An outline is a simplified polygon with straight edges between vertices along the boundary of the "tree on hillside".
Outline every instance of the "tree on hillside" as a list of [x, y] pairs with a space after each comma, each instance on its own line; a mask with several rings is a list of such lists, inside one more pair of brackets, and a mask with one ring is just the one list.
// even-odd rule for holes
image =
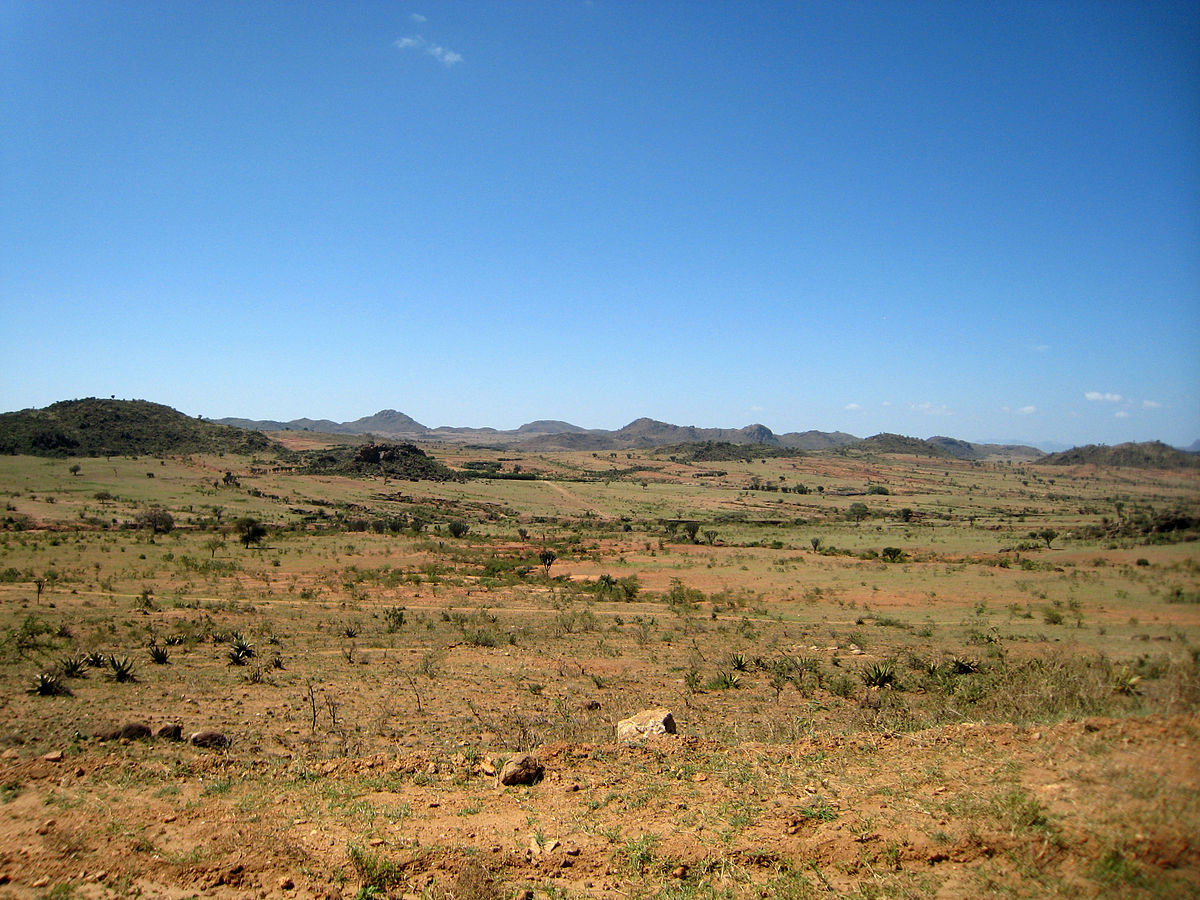
[[557, 558], [557, 554], [553, 549], [545, 548], [539, 554], [539, 558], [545, 570], [545, 574], [548, 576], [551, 566]]
[[868, 516], [869, 512], [868, 507], [864, 504], [860, 502], [852, 503], [847, 512], [848, 517], [856, 522], [860, 522]]
[[138, 514], [137, 521], [139, 526], [149, 528], [153, 534], [166, 534], [173, 530], [175, 526], [172, 514], [160, 507], [153, 507]]
[[256, 519], [252, 517], [244, 517], [237, 520], [235, 527], [239, 538], [248, 550], [252, 544], [261, 544], [267, 535], [267, 529]]

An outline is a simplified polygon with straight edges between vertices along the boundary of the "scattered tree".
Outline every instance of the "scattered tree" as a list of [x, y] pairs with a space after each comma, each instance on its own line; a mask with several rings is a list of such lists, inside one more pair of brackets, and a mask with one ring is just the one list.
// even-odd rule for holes
[[449, 523], [448, 528], [453, 538], [460, 538], [464, 536], [469, 532], [470, 528], [469, 524], [460, 519], [454, 519]]
[[267, 529], [256, 519], [252, 517], [244, 517], [237, 520], [235, 527], [239, 538], [248, 550], [252, 544], [261, 544], [267, 535]]
[[169, 512], [160, 507], [153, 507], [140, 513], [137, 519], [139, 526], [149, 528], [153, 534], [166, 534], [173, 530], [175, 526], [173, 518]]
[[557, 554], [553, 549], [545, 548], [539, 554], [539, 558], [545, 570], [545, 574], [548, 576], [551, 567], [553, 563], [557, 558]]

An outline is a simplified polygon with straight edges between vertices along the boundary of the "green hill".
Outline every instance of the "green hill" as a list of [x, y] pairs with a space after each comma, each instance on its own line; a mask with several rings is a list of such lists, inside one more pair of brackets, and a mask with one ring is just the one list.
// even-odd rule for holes
[[246, 454], [268, 450], [276, 445], [260, 433], [194, 419], [166, 406], [140, 400], [116, 400], [90, 398], [55, 403], [43, 409], [32, 409], [0, 414], [0, 453], [58, 457], [86, 457], [228, 452]]
[[1088, 445], [1049, 455], [1038, 461], [1042, 464], [1053, 465], [1080, 465], [1087, 464], [1116, 467], [1173, 469], [1194, 468], [1200, 467], [1200, 457], [1174, 448], [1158, 441], [1138, 443], [1125, 443], [1114, 446]]

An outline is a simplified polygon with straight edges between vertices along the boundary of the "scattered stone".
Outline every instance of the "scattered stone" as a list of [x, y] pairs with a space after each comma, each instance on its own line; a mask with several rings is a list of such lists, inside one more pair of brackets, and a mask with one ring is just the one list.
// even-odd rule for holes
[[618, 743], [629, 744], [640, 742], [650, 735], [669, 734], [677, 733], [672, 713], [664, 708], [655, 708], [642, 711], [617, 723], [616, 732]]
[[154, 735], [156, 738], [174, 741], [182, 741], [182, 728], [181, 724], [175, 723], [170, 724], [164, 724], [154, 731]]
[[580, 791], [580, 785], [576, 783], [570, 783], [565, 789], [565, 793], [572, 793]]
[[583, 703], [583, 708], [586, 710], [599, 710], [601, 706], [600, 702], [594, 699], [589, 699]]
[[0, 754], [0, 758], [11, 760], [19, 759], [19, 753], [11, 747], [6, 749]]
[[138, 722], [129, 722], [121, 726], [118, 735], [119, 739], [132, 740], [149, 739], [152, 735], [152, 731], [148, 725]]
[[277, 885], [278, 889], [282, 891], [292, 891], [295, 887], [294, 881], [291, 877], [285, 876], [280, 878]]
[[514, 756], [507, 760], [500, 772], [499, 779], [502, 785], [531, 785], [541, 780], [544, 774], [544, 768], [533, 754], [523, 753]]
[[224, 733], [213, 730], [201, 730], [190, 735], [190, 743], [195, 746], [203, 748], [218, 749], [224, 749], [230, 745], [230, 739]]
[[519, 889], [514, 895], [513, 900], [534, 900], [534, 892], [530, 889]]
[[688, 865], [682, 864], [673, 869], [671, 874], [673, 878], [680, 879], [686, 878], [688, 871]]
[[486, 776], [492, 777], [496, 775], [496, 770], [494, 762], [490, 756], [482, 761], [479, 767], [481, 773]]
[[42, 759], [49, 762], [62, 762], [64, 758], [64, 753], [60, 750], [54, 750], [43, 755]]

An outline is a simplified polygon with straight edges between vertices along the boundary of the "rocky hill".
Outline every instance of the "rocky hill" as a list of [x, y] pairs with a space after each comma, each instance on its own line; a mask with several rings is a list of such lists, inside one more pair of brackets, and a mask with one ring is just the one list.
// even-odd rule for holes
[[275, 445], [262, 433], [189, 417], [169, 407], [145, 401], [88, 398], [55, 403], [43, 409], [32, 409], [0, 414], [0, 453], [61, 457], [81, 457], [178, 454], [187, 453], [254, 453], [269, 449]]

